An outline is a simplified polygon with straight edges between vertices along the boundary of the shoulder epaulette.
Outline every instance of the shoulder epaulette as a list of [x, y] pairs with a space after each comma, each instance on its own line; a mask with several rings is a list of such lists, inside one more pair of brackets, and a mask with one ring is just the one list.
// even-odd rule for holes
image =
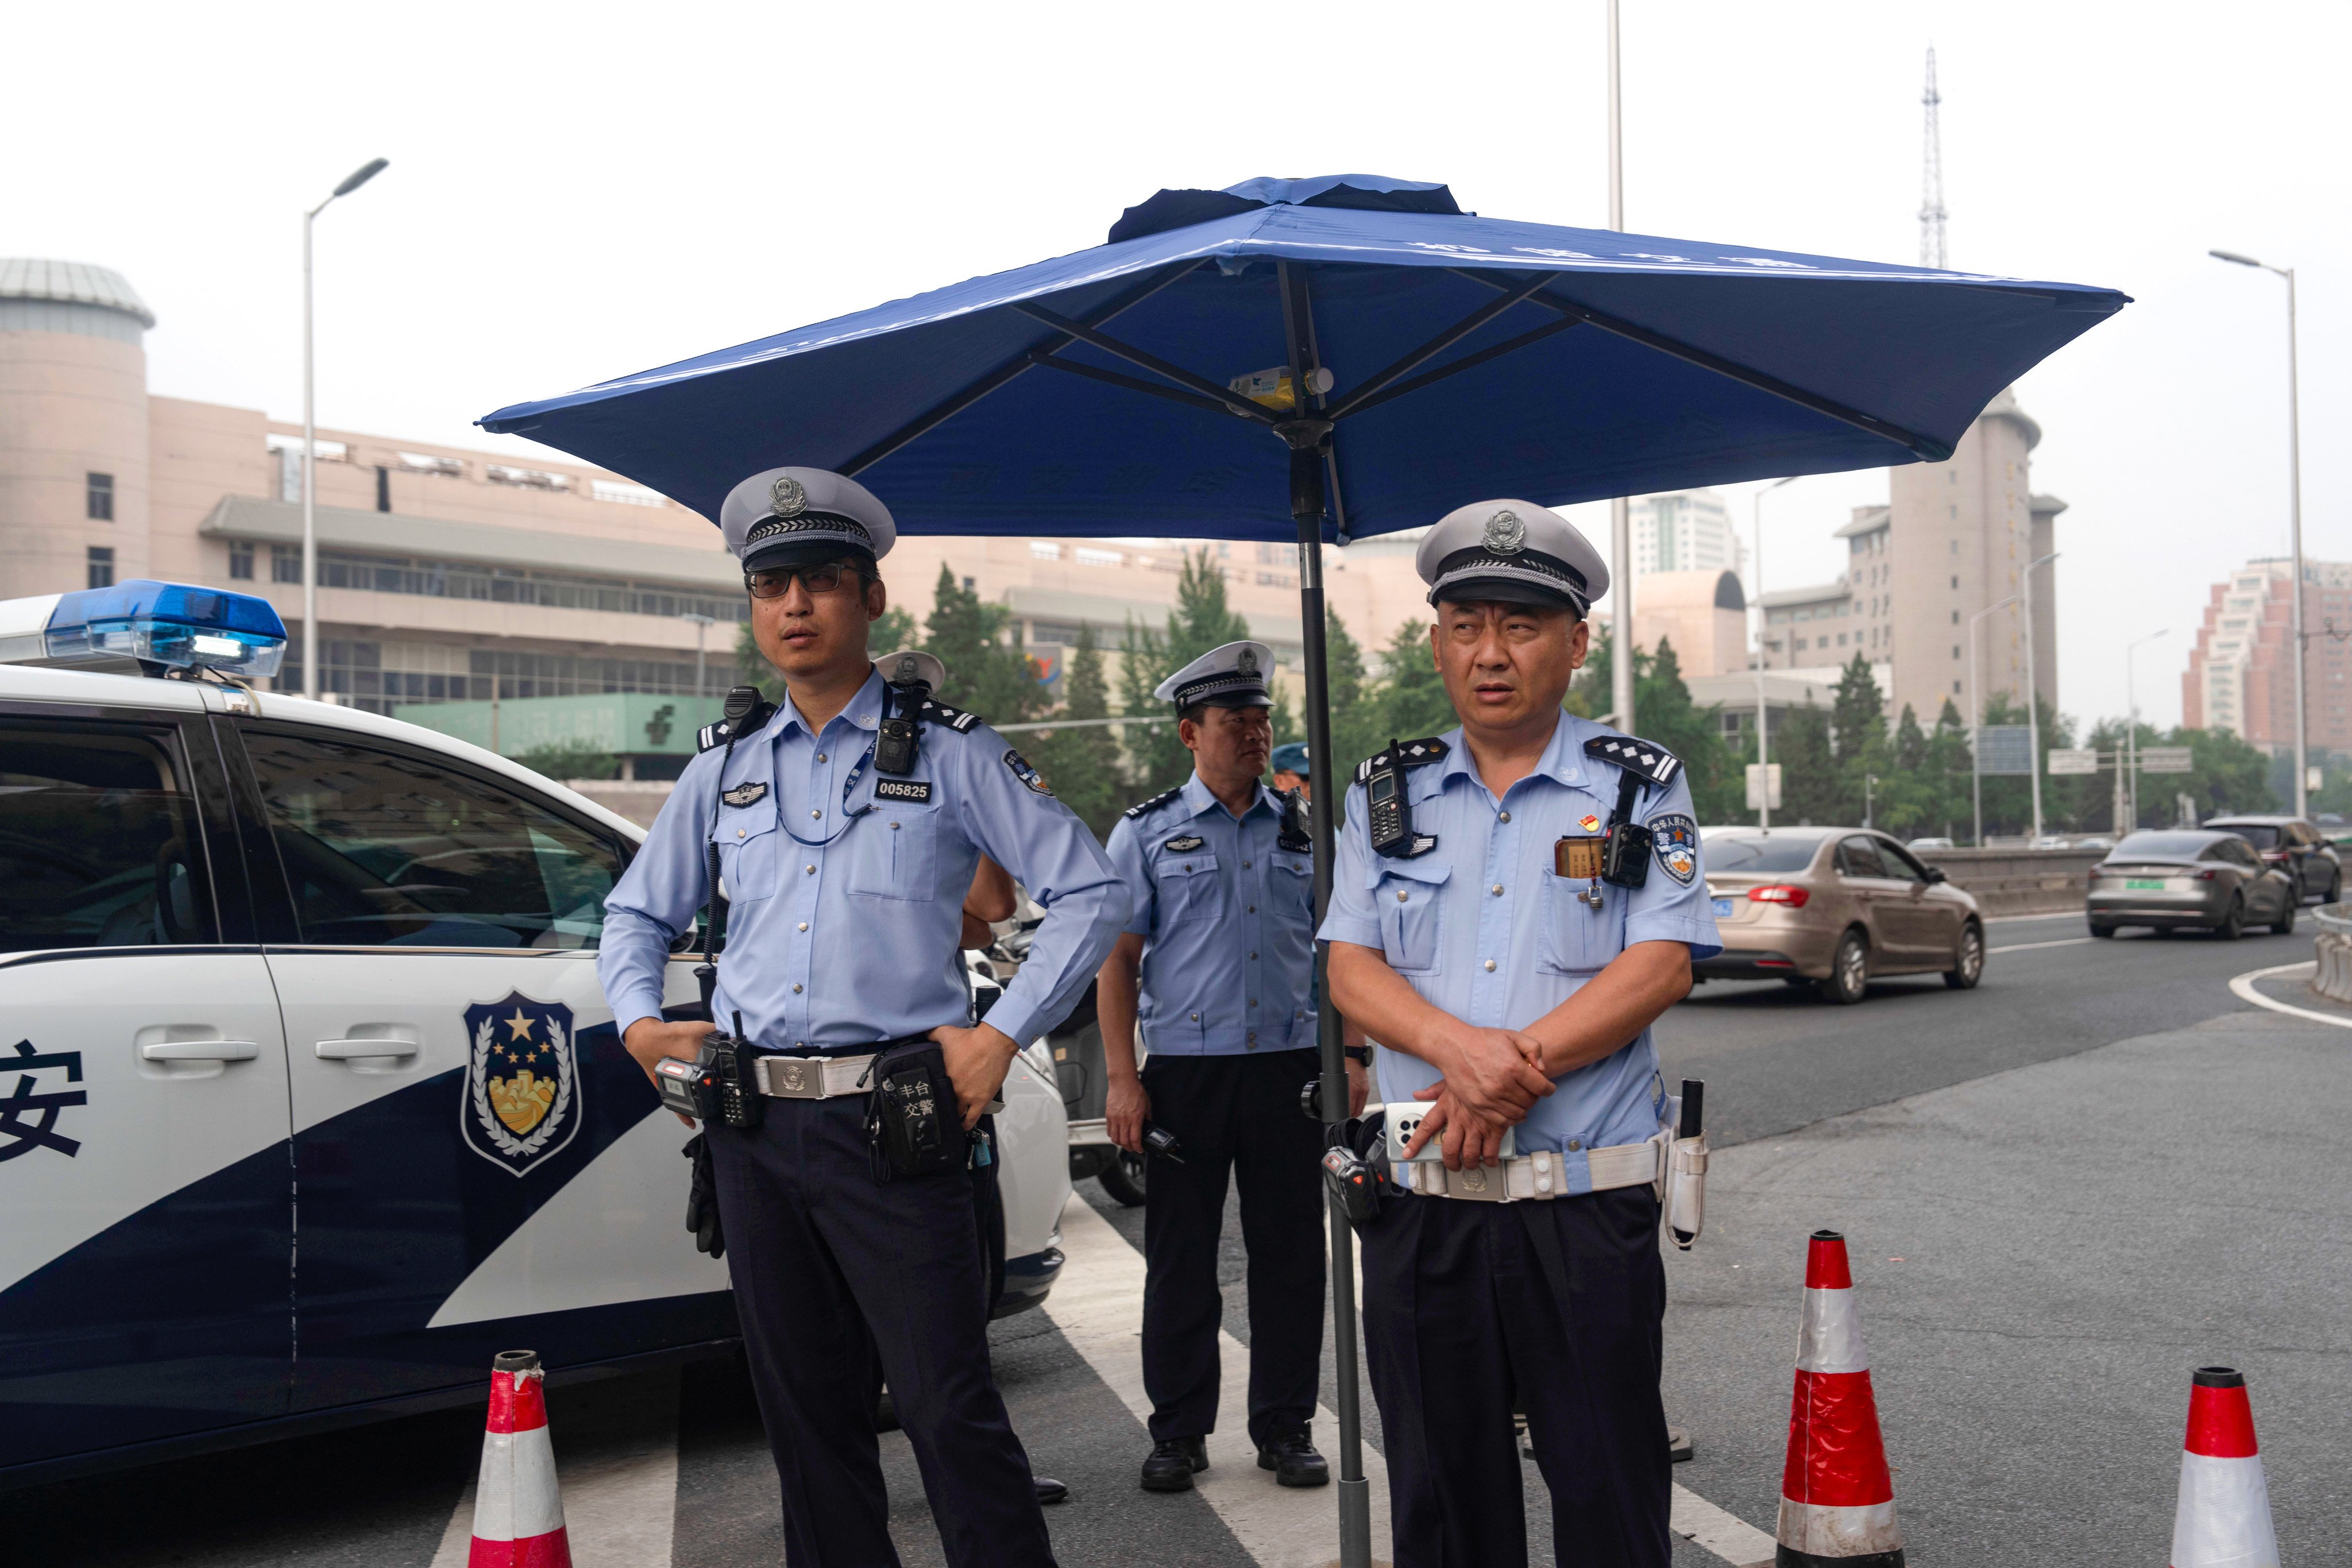
[[1584, 748], [1586, 755], [1612, 764], [1660, 788], [1670, 784], [1684, 766], [1669, 751], [1654, 742], [1612, 732], [1588, 740]]
[[724, 745], [730, 741], [755, 732], [765, 725], [778, 710], [775, 705], [762, 700], [755, 708], [742, 718], [738, 727], [726, 720], [700, 727], [698, 732], [698, 752], [705, 752]]
[[969, 732], [974, 726], [986, 722], [979, 715], [955, 708], [933, 699], [927, 698], [920, 708], [919, 717], [922, 721], [939, 725], [960, 733]]
[[1123, 815], [1130, 818], [1138, 818], [1181, 795], [1182, 792], [1181, 786], [1178, 786], [1126, 809]]
[[[1450, 752], [1450, 746], [1440, 737], [1394, 742], [1394, 755], [1402, 767], [1411, 768], [1443, 761]], [[1391, 754], [1387, 749], [1360, 763], [1355, 775], [1356, 783], [1367, 782], [1374, 770], [1390, 765]]]

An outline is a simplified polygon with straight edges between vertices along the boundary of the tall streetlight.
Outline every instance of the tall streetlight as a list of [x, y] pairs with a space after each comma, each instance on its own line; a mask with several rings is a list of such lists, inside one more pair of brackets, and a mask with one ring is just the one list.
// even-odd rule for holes
[[1978, 677], [1981, 662], [1979, 634], [1981, 622], [1988, 616], [2018, 602], [2013, 595], [1972, 615], [1969, 624], [1969, 730], [1971, 756], [1972, 791], [1972, 843], [1975, 847], [1982, 848], [1980, 747], [1979, 743], [1982, 710], [1979, 696]]
[[2033, 570], [2056, 559], [2059, 553], [2054, 552], [2030, 562], [2022, 574], [2021, 595], [2026, 657], [2026, 678], [2032, 795], [2032, 829], [2029, 847], [2039, 847], [2043, 828], [2041, 787], [2042, 756], [2039, 745], [2038, 695], [2035, 669], [2034, 624], [2031, 584]]
[[694, 612], [684, 612], [679, 617], [695, 625], [697, 628], [697, 683], [695, 695], [698, 712], [700, 704], [705, 700], [707, 693], [705, 679], [706, 643], [708, 628], [716, 623], [715, 617]]
[[2300, 522], [2299, 415], [2296, 343], [2295, 271], [2291, 268], [2279, 268], [2238, 253], [2213, 248], [2208, 254], [2225, 262], [2268, 271], [2285, 279], [2287, 310], [2290, 447], [2290, 519], [2294, 582], [2292, 632], [2296, 654], [2294, 671], [2294, 807], [2297, 817], [2308, 816], [2305, 671], [2306, 643], [2304, 624], [2305, 569]]
[[1760, 487], [1752, 497], [1754, 551], [1751, 581], [1758, 611], [1756, 668], [1756, 719], [1758, 741], [1759, 829], [1769, 831], [1769, 780], [1767, 734], [1768, 718], [1764, 673], [1769, 644], [1769, 615], [1763, 604], [1761, 583], [1761, 503], [1765, 495], [1793, 481], [1798, 476], [1790, 476]]
[[[1632, 734], [1635, 721], [1635, 683], [1633, 663], [1633, 568], [1629, 499], [1622, 496], [1612, 500], [1612, 541], [1615, 628], [1612, 637], [1612, 721], [1620, 731]], [[1624, 229], [1622, 190], [1621, 68], [1619, 0], [1607, 0], [1608, 74], [1607, 79], [1610, 228], [1621, 232]]]
[[315, 457], [312, 237], [315, 218], [331, 201], [353, 192], [388, 166], [388, 160], [379, 156], [341, 180], [326, 199], [305, 213], [303, 237], [303, 374], [304, 447], [302, 485], [302, 560], [303, 695], [315, 700], [320, 695], [320, 664], [317, 603], [317, 549], [315, 532]]
[[2137, 714], [2133, 661], [2137, 647], [2167, 636], [2168, 628], [2163, 628], [2126, 645], [2127, 711], [2127, 748], [2130, 758], [2128, 797], [2131, 827], [2136, 829], [2138, 816], [2137, 749]]

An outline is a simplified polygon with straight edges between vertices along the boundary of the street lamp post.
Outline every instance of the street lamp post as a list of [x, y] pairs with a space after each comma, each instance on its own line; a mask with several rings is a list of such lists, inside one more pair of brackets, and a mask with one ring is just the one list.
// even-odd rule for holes
[[[1612, 721], [1620, 731], [1632, 734], [1635, 722], [1635, 682], [1633, 664], [1633, 569], [1629, 499], [1620, 496], [1612, 500], [1612, 590], [1615, 595], [1612, 656]], [[1610, 228], [1623, 231], [1621, 67], [1619, 0], [1608, 0], [1607, 19], [1608, 73], [1607, 78]]]
[[2042, 760], [2039, 743], [2038, 708], [2032, 601], [2031, 584], [2033, 570], [2057, 558], [2059, 552], [2054, 552], [2030, 562], [2022, 574], [2021, 596], [2026, 655], [2026, 704], [2029, 721], [2030, 769], [2032, 826], [2029, 847], [2037, 847], [2043, 834], [2041, 782]]
[[2130, 760], [2129, 782], [2127, 790], [2131, 828], [2136, 829], [2138, 816], [2137, 749], [2137, 715], [2134, 673], [2134, 656], [2137, 647], [2165, 637], [2168, 629], [2165, 627], [2126, 645], [2127, 718], [2127, 745]]
[[2292, 632], [2295, 649], [2293, 687], [2294, 701], [2294, 807], [2297, 817], [2308, 817], [2308, 779], [2305, 672], [2306, 644], [2304, 610], [2305, 572], [2300, 518], [2299, 415], [2296, 330], [2295, 273], [2293, 268], [2278, 268], [2238, 253], [2214, 249], [2208, 254], [2225, 262], [2268, 271], [2284, 279], [2286, 282], [2290, 458], [2290, 521], [2294, 582]]
[[694, 612], [685, 612], [680, 617], [697, 626], [697, 683], [695, 695], [698, 710], [707, 697], [705, 675], [706, 644], [708, 627], [716, 624], [715, 617]]
[[2017, 602], [2016, 596], [2012, 595], [1973, 614], [1969, 621], [1969, 722], [1972, 781], [1972, 842], [1975, 847], [1983, 847], [1981, 816], [1981, 778], [1979, 737], [1982, 712], [1978, 691], [1978, 674], [1980, 664], [1979, 633], [1981, 623], [1988, 616]]
[[315, 528], [315, 427], [313, 327], [313, 228], [316, 216], [332, 201], [357, 190], [388, 165], [388, 161], [379, 156], [347, 176], [324, 200], [305, 213], [303, 237], [303, 392], [302, 553], [303, 696], [314, 700], [320, 696], [320, 681], [317, 602], [317, 550]]
[[1793, 481], [1798, 476], [1790, 476], [1762, 486], [1754, 493], [1752, 503], [1754, 549], [1751, 574], [1752, 591], [1757, 605], [1756, 701], [1759, 803], [1759, 828], [1769, 831], [1769, 809], [1768, 716], [1764, 673], [1769, 644], [1769, 615], [1763, 604], [1761, 583], [1761, 503], [1765, 495]]

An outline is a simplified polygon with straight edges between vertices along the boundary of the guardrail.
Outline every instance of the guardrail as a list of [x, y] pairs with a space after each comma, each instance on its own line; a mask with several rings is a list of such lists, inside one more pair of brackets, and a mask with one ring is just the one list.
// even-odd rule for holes
[[2318, 907], [2309, 912], [2319, 931], [2315, 940], [2316, 963], [2312, 986], [2323, 995], [2337, 1001], [2352, 1002], [2352, 903], [2340, 902]]
[[2067, 912], [2085, 908], [2089, 868], [2107, 857], [2105, 849], [1952, 848], [1914, 851], [1926, 863], [1943, 870], [1951, 884], [1972, 894], [1986, 916]]

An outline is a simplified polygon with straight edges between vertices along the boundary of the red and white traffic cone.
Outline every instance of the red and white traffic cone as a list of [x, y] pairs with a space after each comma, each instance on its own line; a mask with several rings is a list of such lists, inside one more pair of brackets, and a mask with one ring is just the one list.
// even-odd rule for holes
[[1777, 1532], [1777, 1568], [1903, 1568], [1905, 1555], [1853, 1293], [1845, 1244], [1840, 1233], [1820, 1230], [1811, 1237], [1803, 1313]]
[[495, 1359], [482, 1460], [477, 1489], [467, 1568], [571, 1568], [571, 1560], [544, 1403], [542, 1369], [536, 1351], [501, 1352]]
[[2170, 1560], [2173, 1568], [2278, 1568], [2279, 1556], [2244, 1377], [2227, 1366], [2199, 1368], [2193, 1378]]

